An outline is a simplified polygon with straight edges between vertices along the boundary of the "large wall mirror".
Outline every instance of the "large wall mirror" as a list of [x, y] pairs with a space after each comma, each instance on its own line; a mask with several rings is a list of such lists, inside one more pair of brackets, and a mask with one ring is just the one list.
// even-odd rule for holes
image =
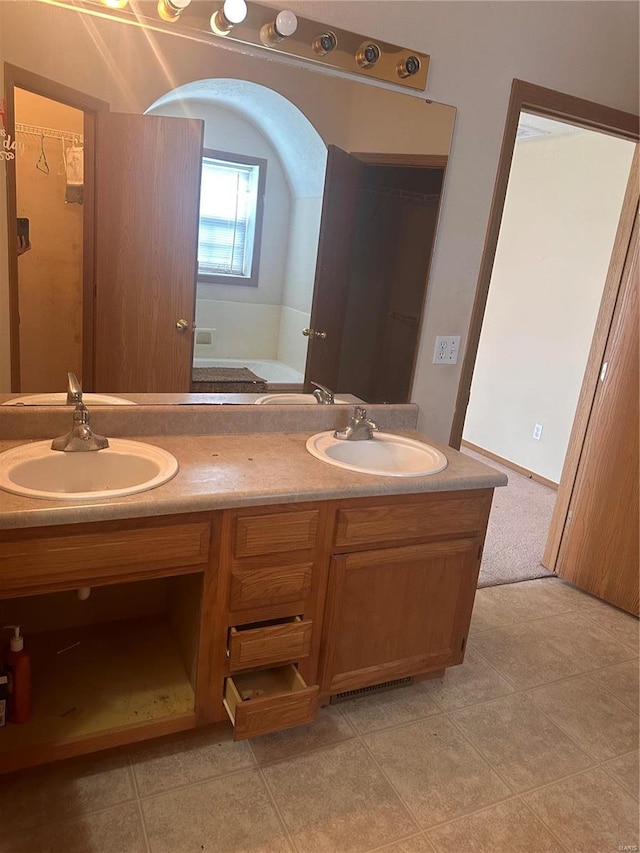
[[[81, 14], [73, 9], [28, 2], [0, 5], [0, 22], [8, 112], [18, 143], [16, 160], [8, 165], [9, 220], [29, 219], [31, 250], [11, 260], [13, 293], [11, 352], [14, 393], [61, 392], [69, 369], [78, 373], [86, 389], [108, 393], [309, 392], [314, 382], [370, 402], [407, 402], [409, 398], [455, 109], [413, 95], [267, 56], [263, 57]], [[84, 160], [84, 179], [73, 183]]]

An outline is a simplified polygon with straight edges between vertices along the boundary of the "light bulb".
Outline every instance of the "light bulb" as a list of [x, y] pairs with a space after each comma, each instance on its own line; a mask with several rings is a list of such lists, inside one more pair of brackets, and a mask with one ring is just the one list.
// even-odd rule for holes
[[298, 23], [296, 15], [292, 12], [288, 10], [282, 10], [278, 14], [273, 22], [265, 25], [261, 28], [260, 35], [262, 43], [266, 46], [271, 46], [276, 44], [284, 38], [289, 37], [296, 32]]
[[211, 30], [218, 35], [227, 35], [235, 25], [243, 22], [247, 15], [247, 6], [245, 0], [225, 0], [224, 5], [211, 16], [210, 23]]
[[158, 14], [161, 19], [168, 22], [175, 22], [180, 16], [183, 10], [190, 4], [191, 0], [158, 0], [157, 9]]

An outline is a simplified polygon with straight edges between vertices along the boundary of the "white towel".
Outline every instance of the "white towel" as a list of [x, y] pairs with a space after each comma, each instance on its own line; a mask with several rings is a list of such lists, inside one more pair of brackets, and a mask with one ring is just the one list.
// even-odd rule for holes
[[77, 203], [82, 204], [83, 200], [84, 166], [84, 155], [83, 148], [75, 145], [67, 149], [66, 160], [66, 178], [67, 182], [65, 199], [66, 203]]

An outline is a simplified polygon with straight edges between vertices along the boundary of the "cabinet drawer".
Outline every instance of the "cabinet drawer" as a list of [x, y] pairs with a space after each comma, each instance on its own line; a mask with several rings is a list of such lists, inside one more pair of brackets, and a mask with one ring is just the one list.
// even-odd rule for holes
[[234, 543], [234, 558], [240, 558], [264, 554], [312, 549], [316, 546], [319, 512], [319, 510], [292, 511], [264, 514], [237, 516]]
[[255, 672], [245, 673], [227, 678], [225, 684], [224, 705], [234, 726], [234, 740], [244, 739], [309, 723], [315, 719], [319, 689], [317, 685], [308, 688], [297, 669], [293, 665]]
[[309, 656], [312, 627], [312, 621], [303, 621], [297, 616], [294, 621], [245, 629], [230, 628], [228, 649], [229, 657], [229, 670], [233, 672], [269, 665], [297, 661]]
[[312, 579], [312, 563], [248, 568], [235, 567], [232, 571], [230, 590], [230, 612], [234, 612], [264, 608], [272, 606], [298, 603], [303, 604], [311, 589]]
[[210, 516], [178, 516], [146, 521], [133, 520], [30, 530], [6, 532], [0, 536], [0, 593], [17, 595], [21, 590], [47, 587], [72, 588], [81, 580], [103, 581], [109, 583], [128, 577], [144, 578], [148, 574], [158, 576], [169, 571], [173, 574], [178, 570], [192, 571], [194, 566], [204, 566], [208, 563], [211, 533]]
[[391, 543], [436, 536], [440, 538], [453, 535], [474, 534], [485, 530], [491, 503], [491, 490], [475, 494], [435, 493], [418, 502], [371, 505], [338, 510], [335, 540], [335, 546], [369, 546], [380, 543]]

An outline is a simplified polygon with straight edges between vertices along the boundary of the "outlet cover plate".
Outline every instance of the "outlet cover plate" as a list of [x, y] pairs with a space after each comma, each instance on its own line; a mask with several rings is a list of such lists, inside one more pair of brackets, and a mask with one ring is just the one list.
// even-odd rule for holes
[[437, 336], [435, 346], [433, 361], [434, 364], [457, 364], [458, 356], [460, 346], [461, 336]]

